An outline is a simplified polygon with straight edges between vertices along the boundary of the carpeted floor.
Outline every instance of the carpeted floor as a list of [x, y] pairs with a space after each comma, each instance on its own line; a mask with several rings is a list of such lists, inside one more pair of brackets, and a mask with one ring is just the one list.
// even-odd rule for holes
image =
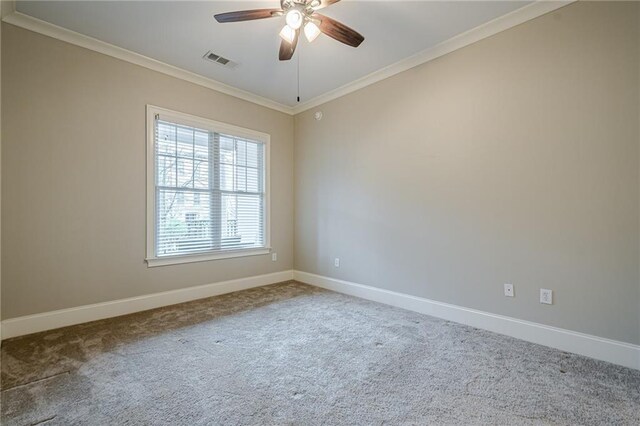
[[2, 425], [56, 424], [135, 425], [347, 424], [352, 425], [421, 424], [640, 424], [640, 372], [391, 307], [292, 282], [269, 286], [6, 341], [2, 346]]

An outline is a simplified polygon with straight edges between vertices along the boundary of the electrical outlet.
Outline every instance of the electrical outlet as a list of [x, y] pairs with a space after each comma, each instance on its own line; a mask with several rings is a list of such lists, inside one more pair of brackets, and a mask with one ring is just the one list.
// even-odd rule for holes
[[515, 296], [514, 292], [514, 288], [513, 284], [504, 284], [504, 295], [508, 297], [513, 297]]
[[272, 253], [272, 261], [275, 262], [277, 261], [277, 253]]
[[543, 304], [553, 304], [553, 291], [549, 289], [540, 289], [540, 303]]
[[340, 260], [339, 258], [335, 258], [334, 261], [334, 266], [337, 268], [341, 267], [340, 266]]

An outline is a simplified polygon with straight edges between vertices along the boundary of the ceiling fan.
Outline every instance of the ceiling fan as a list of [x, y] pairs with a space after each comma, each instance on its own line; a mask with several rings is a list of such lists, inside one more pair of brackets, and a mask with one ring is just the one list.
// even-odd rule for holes
[[292, 58], [297, 44], [301, 27], [309, 43], [316, 39], [319, 34], [323, 33], [349, 46], [358, 47], [364, 39], [362, 35], [338, 21], [316, 12], [341, 0], [280, 0], [280, 8], [247, 10], [217, 14], [213, 17], [220, 23], [236, 22], [285, 16], [286, 24], [279, 34], [282, 39], [279, 52], [279, 59], [284, 61]]

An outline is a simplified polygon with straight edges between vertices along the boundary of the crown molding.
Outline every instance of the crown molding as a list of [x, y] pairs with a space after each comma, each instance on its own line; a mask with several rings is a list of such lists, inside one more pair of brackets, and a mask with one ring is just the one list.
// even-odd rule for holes
[[131, 63], [220, 92], [255, 104], [288, 114], [293, 114], [293, 108], [274, 101], [183, 69], [134, 52], [76, 32], [27, 15], [20, 12], [15, 11], [3, 17], [2, 21], [40, 34], [72, 44]]
[[4, 15], [1, 21], [35, 32], [107, 55], [211, 89], [262, 106], [291, 115], [295, 115], [343, 96], [452, 52], [570, 4], [578, 0], [563, 0], [553, 1], [539, 0], [458, 35], [439, 44], [374, 72], [345, 85], [292, 107], [277, 102], [180, 68], [76, 32], [15, 11], [15, 1], [2, 1]]
[[15, 0], [0, 0], [0, 18], [4, 18], [6, 16], [15, 12], [16, 10], [16, 4]]
[[556, 10], [578, 0], [567, 0], [551, 1], [539, 0], [525, 6], [451, 38], [435, 46], [362, 77], [352, 82], [302, 103], [293, 108], [293, 113], [297, 114], [331, 101], [415, 67], [462, 48], [533, 19]]

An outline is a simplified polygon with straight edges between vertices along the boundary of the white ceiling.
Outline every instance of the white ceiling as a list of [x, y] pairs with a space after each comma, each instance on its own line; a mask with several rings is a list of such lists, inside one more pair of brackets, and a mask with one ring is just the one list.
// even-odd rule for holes
[[[213, 19], [215, 13], [246, 9], [279, 7], [278, 0], [267, 1], [222, 1], [208, 2], [160, 1], [18, 1], [17, 11], [201, 75], [289, 106], [295, 106], [297, 89], [296, 68], [299, 59], [301, 101], [307, 101], [438, 44], [457, 35], [526, 5], [530, 1], [471, 1], [467, 2], [403, 1], [366, 1], [344, 0], [325, 9], [323, 13], [346, 24], [365, 36], [365, 40], [357, 50], [323, 35], [311, 44], [302, 38], [292, 61], [282, 62], [278, 60], [279, 39], [278, 32], [284, 24], [282, 17], [247, 22], [220, 24]], [[237, 67], [229, 69], [201, 58], [209, 50], [238, 63]]]

